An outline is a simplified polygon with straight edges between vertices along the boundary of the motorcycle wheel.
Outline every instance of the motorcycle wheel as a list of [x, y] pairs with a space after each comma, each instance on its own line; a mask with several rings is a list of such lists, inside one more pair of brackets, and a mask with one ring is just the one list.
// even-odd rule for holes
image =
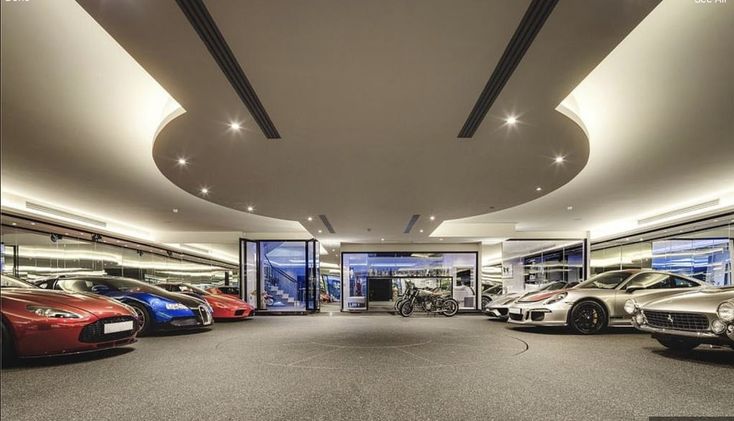
[[444, 302], [443, 309], [443, 315], [447, 317], [451, 317], [457, 314], [459, 306], [457, 301], [454, 299], [449, 299]]
[[399, 311], [400, 315], [404, 317], [410, 317], [414, 311], [414, 307], [413, 303], [409, 302], [405, 302], [400, 306]]
[[404, 299], [399, 299], [395, 301], [394, 307], [394, 311], [399, 311], [399, 308], [402, 303], [403, 303]]

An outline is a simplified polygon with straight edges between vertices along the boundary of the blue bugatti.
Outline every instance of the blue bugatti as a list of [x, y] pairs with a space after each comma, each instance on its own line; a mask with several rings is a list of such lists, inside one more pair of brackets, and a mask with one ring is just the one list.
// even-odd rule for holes
[[106, 296], [117, 300], [131, 307], [137, 313], [141, 327], [138, 335], [144, 335], [154, 331], [192, 329], [198, 329], [211, 326], [213, 322], [212, 309], [204, 300], [179, 293], [170, 292], [156, 286], [132, 279], [119, 277], [105, 276], [92, 276], [65, 276], [37, 281], [36, 285], [42, 288], [62, 290], [70, 292], [90, 292]]

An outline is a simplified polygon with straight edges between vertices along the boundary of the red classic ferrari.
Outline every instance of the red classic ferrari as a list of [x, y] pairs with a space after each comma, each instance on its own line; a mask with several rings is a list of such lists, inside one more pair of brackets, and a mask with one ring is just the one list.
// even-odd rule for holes
[[253, 317], [255, 312], [253, 307], [244, 301], [234, 296], [227, 294], [216, 294], [193, 286], [185, 283], [163, 283], [156, 286], [172, 292], [176, 292], [195, 296], [206, 300], [213, 310], [213, 317], [215, 320], [238, 319], [245, 319]]
[[2, 360], [7, 361], [15, 357], [36, 357], [93, 351], [135, 343], [138, 329], [138, 319], [133, 309], [114, 300], [93, 294], [45, 290], [23, 281], [2, 274], [0, 291], [2, 322]]

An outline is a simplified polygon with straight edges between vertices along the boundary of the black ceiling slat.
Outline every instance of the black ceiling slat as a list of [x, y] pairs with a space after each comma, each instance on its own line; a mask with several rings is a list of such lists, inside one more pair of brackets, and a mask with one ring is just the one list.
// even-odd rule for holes
[[335, 234], [335, 230], [326, 216], [327, 215], [320, 214], [319, 217], [327, 230], [332, 234]]
[[266, 137], [270, 139], [280, 139], [281, 137], [250, 83], [243, 70], [207, 9], [202, 0], [176, 0], [177, 4], [189, 21], [192, 26], [206, 46], [212, 56]]
[[532, 0], [522, 19], [480, 95], [467, 119], [458, 135], [459, 138], [472, 138], [487, 113], [527, 51], [559, 0]]
[[418, 220], [420, 216], [421, 215], [415, 214], [414, 213], [405, 228], [404, 233], [405, 234], [409, 234]]

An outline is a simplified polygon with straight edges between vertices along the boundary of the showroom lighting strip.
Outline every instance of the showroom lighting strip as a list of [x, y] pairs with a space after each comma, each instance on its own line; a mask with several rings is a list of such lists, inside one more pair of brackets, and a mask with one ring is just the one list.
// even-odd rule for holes
[[217, 26], [202, 0], [177, 0], [178, 5], [202, 40], [237, 94], [245, 105], [267, 139], [281, 139], [280, 135], [258, 97], [240, 65]]
[[638, 225], [643, 225], [648, 224], [673, 217], [687, 214], [693, 212], [712, 207], [719, 205], [720, 201], [717, 197], [717, 199], [712, 200], [681, 208], [666, 212], [662, 213], [649, 217], [638, 220]]
[[490, 108], [501, 92], [507, 82], [558, 2], [558, 0], [533, 0], [527, 10], [504, 52], [457, 137], [462, 138], [471, 138], [479, 127]]

